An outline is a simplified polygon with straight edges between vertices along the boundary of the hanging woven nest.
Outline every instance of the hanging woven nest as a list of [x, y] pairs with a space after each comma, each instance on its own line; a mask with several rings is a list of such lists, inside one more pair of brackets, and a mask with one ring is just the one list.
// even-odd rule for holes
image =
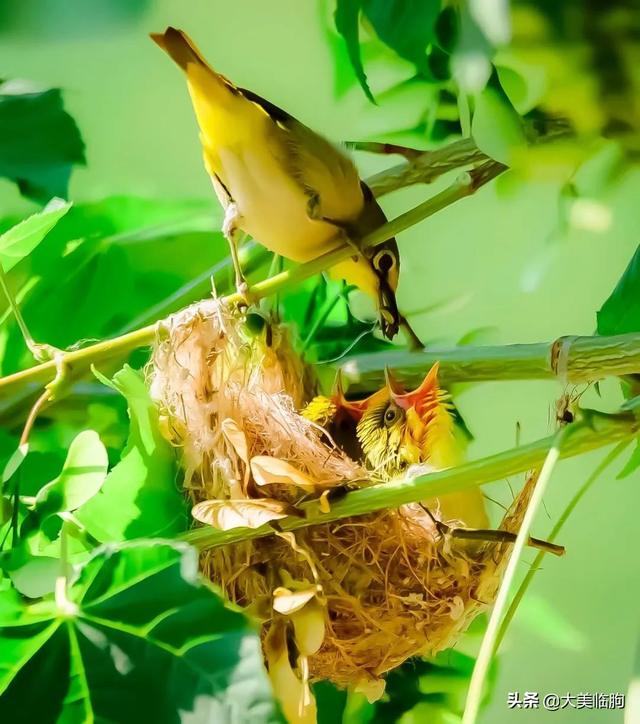
[[[307, 681], [327, 678], [339, 686], [365, 691], [372, 699], [382, 694], [384, 674], [414, 655], [432, 655], [455, 644], [474, 618], [493, 602], [507, 546], [498, 543], [472, 544], [452, 538], [443, 540], [423, 508], [417, 505], [301, 528], [294, 533], [278, 533], [277, 521], [288, 515], [301, 515], [300, 501], [317, 500], [317, 510], [327, 510], [333, 491], [370, 484], [366, 470], [342, 453], [316, 426], [297, 412], [315, 393], [314, 373], [300, 360], [285, 326], [266, 323], [261, 331], [241, 313], [214, 299], [196, 304], [171, 318], [159, 333], [148, 373], [152, 395], [159, 405], [167, 436], [181, 451], [185, 491], [193, 504], [194, 521], [226, 530], [274, 524], [274, 535], [206, 550], [201, 557], [201, 570], [235, 602], [259, 616], [263, 622], [263, 643], [270, 674], [289, 720], [313, 721], [315, 715]], [[517, 530], [532, 486], [526, 486], [503, 522], [503, 529]]]

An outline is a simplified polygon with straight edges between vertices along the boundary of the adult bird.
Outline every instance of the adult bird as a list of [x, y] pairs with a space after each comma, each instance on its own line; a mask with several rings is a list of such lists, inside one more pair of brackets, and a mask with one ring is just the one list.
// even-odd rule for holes
[[223, 230], [229, 241], [238, 289], [246, 295], [248, 289], [240, 268], [237, 246], [246, 233], [275, 253], [297, 262], [307, 262], [346, 243], [353, 247], [354, 255], [329, 269], [331, 275], [355, 285], [376, 300], [382, 332], [391, 339], [403, 325], [415, 347], [421, 344], [398, 310], [395, 294], [398, 282], [399, 256], [395, 238], [368, 249], [360, 247], [360, 239], [387, 221], [384, 213], [366, 184], [360, 179], [354, 163], [344, 152], [280, 108], [249, 90], [238, 87], [210, 66], [184, 31], [169, 27], [165, 32], [150, 36], [184, 71], [199, 127], [205, 166], [211, 178], [215, 192], [225, 211]]

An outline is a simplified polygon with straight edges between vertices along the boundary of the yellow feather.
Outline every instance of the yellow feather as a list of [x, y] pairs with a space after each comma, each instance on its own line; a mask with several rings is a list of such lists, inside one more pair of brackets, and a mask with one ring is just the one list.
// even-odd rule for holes
[[[225, 210], [233, 202], [237, 211], [235, 226], [274, 252], [298, 262], [306, 262], [343, 244], [346, 232], [354, 242], [385, 221], [384, 214], [366, 186], [362, 185], [356, 167], [347, 154], [279, 108], [249, 91], [239, 88], [209, 66], [193, 42], [181, 31], [169, 27], [163, 34], [152, 34], [153, 38], [184, 71], [200, 132], [205, 166], [212, 179], [215, 192]], [[331, 274], [357, 286], [374, 298], [387, 312], [381, 316], [383, 331], [391, 337], [396, 332], [400, 322], [394, 296], [398, 274], [397, 248], [393, 239], [380, 246], [394, 251], [396, 262], [391, 270], [374, 272], [367, 252], [333, 267]], [[317, 202], [317, 213], [311, 213], [311, 199]]]

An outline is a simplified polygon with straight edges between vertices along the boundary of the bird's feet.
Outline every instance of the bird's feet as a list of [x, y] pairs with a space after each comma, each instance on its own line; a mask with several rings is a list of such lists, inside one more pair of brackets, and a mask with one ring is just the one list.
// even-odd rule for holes
[[236, 277], [236, 292], [239, 298], [238, 301], [238, 305], [240, 308], [247, 309], [252, 306], [257, 302], [257, 297], [252, 292], [244, 276]]
[[225, 209], [225, 214], [222, 226], [222, 232], [229, 241], [236, 241], [239, 233], [240, 233], [240, 224], [242, 220], [242, 217], [235, 202], [231, 202]]

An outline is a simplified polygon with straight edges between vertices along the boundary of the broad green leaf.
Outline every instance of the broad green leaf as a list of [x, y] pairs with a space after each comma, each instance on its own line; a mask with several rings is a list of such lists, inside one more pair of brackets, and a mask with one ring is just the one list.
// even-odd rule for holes
[[263, 666], [259, 636], [241, 613], [229, 609], [218, 595], [197, 575], [197, 551], [186, 546], [156, 540], [116, 547], [106, 546], [96, 551], [67, 592], [68, 600], [60, 611], [52, 597], [27, 606], [11, 590], [0, 594], [0, 719], [39, 722], [111, 721], [124, 723], [146, 721], [275, 722], [280, 721]]
[[14, 568], [8, 566], [6, 569], [16, 590], [28, 598], [39, 598], [54, 591], [56, 578], [60, 575], [61, 564], [59, 559], [48, 556], [30, 556], [24, 563]]
[[78, 434], [71, 444], [62, 470], [59, 476], [41, 488], [36, 497], [35, 508], [38, 514], [45, 515], [76, 510], [93, 497], [100, 489], [106, 478], [108, 466], [107, 452], [97, 433], [91, 430], [86, 430]]
[[60, 89], [36, 91], [17, 81], [0, 84], [0, 175], [10, 179], [17, 184], [22, 194], [39, 202], [45, 202], [54, 196], [66, 197], [72, 166], [85, 163], [84, 145], [74, 120], [64, 109]]
[[185, 503], [176, 483], [175, 455], [172, 447], [161, 435], [158, 425], [158, 411], [150, 397], [142, 375], [126, 365], [112, 380], [113, 384], [127, 400], [130, 419], [129, 437], [120, 461], [109, 473], [99, 493], [77, 510], [76, 516], [94, 537], [103, 542], [158, 535], [169, 536], [185, 530], [187, 523]]
[[427, 47], [434, 39], [435, 23], [441, 8], [441, 0], [362, 0], [362, 11], [372, 25], [378, 37], [399, 55], [414, 64], [419, 72], [430, 77], [426, 51]]
[[350, 61], [359, 82], [368, 99], [375, 104], [373, 95], [369, 87], [361, 56], [359, 34], [359, 22], [362, 0], [336, 0], [335, 22], [336, 28], [345, 41]]
[[506, 98], [493, 88], [487, 87], [476, 96], [475, 110], [472, 122], [472, 135], [479, 148], [485, 153], [496, 160], [508, 165], [512, 164], [514, 157], [514, 153], [526, 147], [525, 135], [521, 119]]
[[[82, 340], [101, 339], [118, 335], [123, 329], [143, 326], [207, 295], [211, 289], [210, 275], [214, 274], [218, 291], [223, 294], [232, 281], [228, 262], [228, 244], [219, 230], [220, 220], [213, 202], [147, 200], [134, 197], [112, 197], [101, 201], [75, 205], [48, 235], [46, 240], [20, 266], [20, 279], [25, 279], [22, 289], [15, 288], [16, 295], [21, 297], [20, 305], [34, 337], [63, 349]], [[15, 324], [10, 324], [6, 349], [0, 354], [2, 373], [7, 374], [32, 364]], [[250, 256], [249, 270], [255, 272], [258, 264]], [[261, 250], [254, 255], [264, 261], [267, 252]], [[5, 300], [0, 292], [0, 309]]]
[[597, 332], [601, 335], [612, 335], [640, 331], [640, 248], [639, 246], [612, 293], [597, 313]]
[[0, 263], [5, 272], [9, 271], [19, 262], [31, 253], [65, 214], [69, 211], [71, 204], [58, 199], [53, 199], [41, 212], [34, 214], [11, 228], [0, 236]]

